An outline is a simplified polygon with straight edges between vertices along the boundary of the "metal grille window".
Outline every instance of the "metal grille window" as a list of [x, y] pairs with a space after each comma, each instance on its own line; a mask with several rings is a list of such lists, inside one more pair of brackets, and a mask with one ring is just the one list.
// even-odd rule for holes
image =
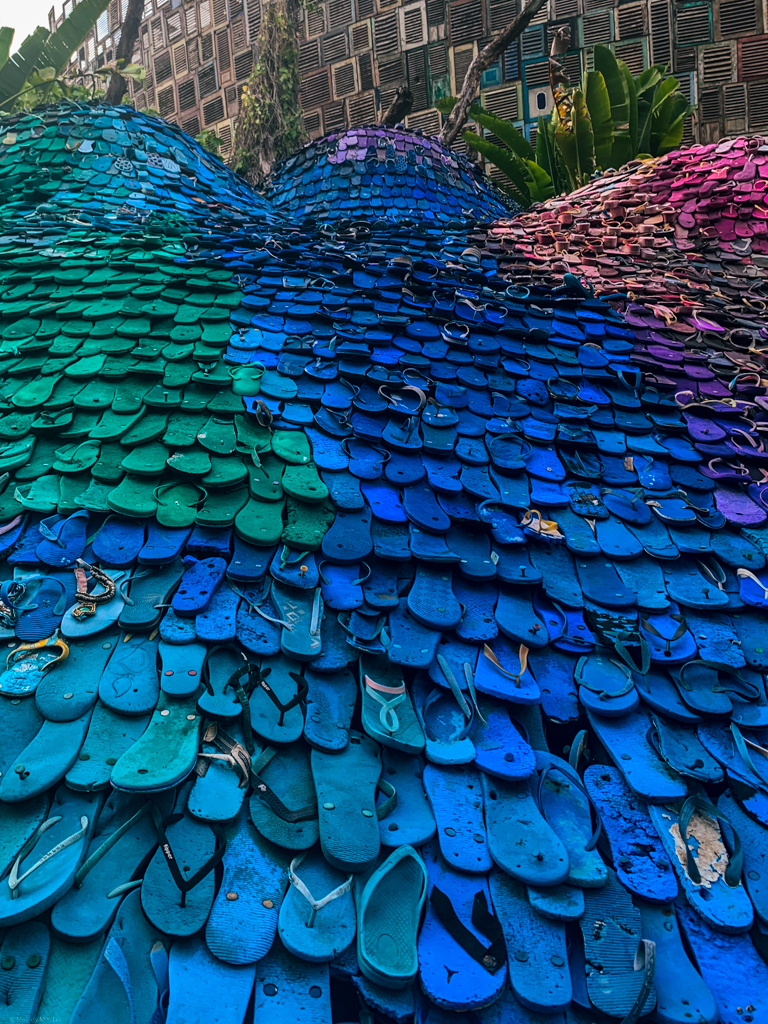
[[520, 47], [522, 59], [525, 60], [545, 55], [546, 35], [544, 26], [535, 26], [526, 30], [520, 38]]
[[323, 63], [332, 63], [343, 59], [348, 56], [348, 42], [346, 33], [338, 33], [334, 35], [327, 37], [322, 41]]
[[[754, 131], [768, 127], [768, 90], [766, 81], [759, 83], [750, 83], [747, 88], [748, 96], [748, 108], [749, 130]], [[762, 73], [765, 73], [765, 65]]]
[[221, 141], [220, 153], [222, 157], [226, 157], [231, 153], [233, 138], [231, 125], [227, 123], [217, 127], [217, 133]]
[[579, 52], [571, 52], [563, 55], [561, 62], [564, 72], [570, 83], [575, 85], [579, 83], [581, 79], [581, 65]]
[[371, 45], [371, 41], [370, 26], [369, 22], [365, 21], [352, 26], [350, 30], [351, 47], [353, 53], [359, 53], [370, 49]]
[[317, 70], [320, 66], [320, 45], [319, 40], [313, 39], [299, 45], [299, 69], [302, 76], [312, 71]]
[[519, 99], [517, 86], [487, 93], [483, 96], [483, 105], [487, 111], [504, 120], [516, 121], [520, 117], [519, 108]]
[[582, 23], [582, 41], [584, 46], [592, 46], [597, 43], [604, 43], [610, 41], [612, 37], [611, 15], [610, 11], [605, 11], [584, 16]]
[[645, 6], [641, 4], [633, 4], [618, 8], [615, 15], [616, 23], [616, 35], [618, 39], [628, 39], [642, 36], [646, 33]]
[[211, 33], [201, 38], [201, 58], [203, 62], [213, 58], [213, 37]]
[[333, 88], [334, 96], [338, 99], [353, 94], [356, 90], [355, 60], [345, 62], [332, 66]]
[[198, 40], [194, 39], [187, 42], [187, 59], [188, 69], [191, 71], [196, 70], [199, 66], [200, 62]]
[[247, 43], [245, 24], [243, 18], [236, 18], [231, 25], [233, 49], [238, 50], [242, 49]]
[[482, 0], [466, 0], [466, 2], [450, 5], [448, 16], [448, 31], [453, 45], [459, 45], [463, 43], [473, 42], [483, 36], [484, 30]]
[[231, 86], [225, 89], [225, 97], [227, 109], [227, 113], [230, 115], [236, 114], [239, 107], [239, 98], [240, 88], [237, 86]]
[[310, 138], [316, 137], [322, 133], [320, 111], [303, 112], [302, 116], [302, 122], [305, 131]]
[[360, 19], [373, 17], [375, 11], [375, 4], [374, 0], [357, 0], [357, 15]]
[[194, 108], [196, 104], [196, 95], [194, 79], [190, 79], [184, 82], [178, 84], [178, 94], [179, 110], [184, 111]]
[[631, 73], [635, 76], [640, 74], [646, 68], [645, 51], [643, 40], [639, 40], [634, 42], [618, 45], [614, 48], [617, 59], [624, 61], [627, 65]]
[[153, 20], [150, 24], [150, 31], [151, 45], [153, 49], [160, 49], [164, 44], [162, 23], [162, 19], [158, 17]]
[[763, 36], [750, 39], [744, 39], [739, 42], [739, 79], [745, 81], [765, 77], [768, 66], [768, 37]]
[[453, 62], [454, 78], [456, 93], [460, 91], [470, 64], [474, 57], [474, 47], [472, 46], [453, 50]]
[[321, 34], [325, 31], [325, 17], [322, 8], [315, 8], [306, 12], [306, 36], [311, 37]]
[[183, 34], [182, 19], [181, 11], [177, 11], [170, 14], [166, 17], [166, 30], [169, 41], [176, 39]]
[[445, 45], [437, 45], [429, 48], [428, 54], [429, 58], [429, 70], [432, 78], [442, 77], [448, 74], [448, 70], [447, 51]]
[[249, 49], [241, 53], [236, 55], [234, 61], [235, 78], [238, 82], [248, 78], [253, 68], [253, 51]]
[[699, 100], [699, 105], [701, 116], [703, 122], [716, 122], [720, 121], [722, 113], [721, 104], [721, 93], [719, 89], [702, 90]]
[[652, 57], [653, 63], [669, 63], [671, 56], [670, 6], [667, 0], [653, 0], [650, 5], [650, 26]]
[[428, 89], [426, 52], [424, 48], [409, 51], [406, 55], [406, 69], [409, 87], [414, 98], [413, 107], [414, 112], [429, 107], [429, 93]]
[[224, 112], [223, 100], [221, 96], [217, 96], [203, 105], [203, 121], [206, 126], [210, 125], [223, 118]]
[[427, 0], [426, 5], [428, 25], [438, 25], [443, 23], [445, 19], [445, 0]]
[[711, 12], [709, 7], [703, 4], [688, 6], [677, 9], [675, 19], [677, 46], [689, 46], [711, 42]]
[[352, 4], [352, 0], [328, 0], [328, 26], [330, 29], [342, 27], [346, 28], [354, 19]]
[[364, 124], [370, 124], [374, 122], [376, 118], [376, 113], [374, 97], [373, 93], [367, 93], [350, 98], [347, 102], [349, 122], [352, 127]]
[[331, 98], [329, 76], [327, 68], [319, 72], [304, 78], [301, 85], [300, 96], [302, 107], [309, 109], [329, 102]]
[[172, 68], [170, 51], [165, 51], [154, 56], [154, 67], [155, 81], [159, 84], [171, 78], [173, 74]]
[[554, 17], [558, 19], [574, 17], [579, 14], [579, 5], [578, 0], [554, 0]]
[[371, 53], [368, 52], [361, 55], [358, 59], [358, 66], [360, 86], [362, 91], [373, 89], [374, 85], [373, 62]]
[[719, 22], [721, 35], [725, 38], [749, 34], [757, 32], [757, 16], [755, 0], [720, 0], [719, 9]]
[[724, 106], [724, 114], [726, 121], [746, 118], [746, 92], [743, 84], [726, 85], [723, 90]]
[[195, 116], [181, 122], [182, 131], [194, 138], [200, 133], [200, 123], [198, 118]]
[[701, 52], [701, 81], [703, 85], [708, 86], [717, 85], [731, 81], [733, 77], [733, 54], [730, 46], [720, 46], [706, 49]]
[[213, 0], [213, 9], [214, 23], [218, 25], [226, 23], [228, 19], [227, 4], [227, 0]]
[[387, 53], [392, 51], [398, 49], [399, 40], [398, 19], [397, 13], [395, 12], [377, 17], [374, 21], [374, 36], [377, 53]]
[[220, 73], [224, 73], [231, 70], [231, 55], [228, 31], [224, 30], [216, 34], [216, 46], [219, 69]]
[[186, 32], [187, 35], [194, 35], [197, 30], [197, 11], [194, 5], [189, 5], [184, 9], [184, 13]]
[[690, 49], [675, 50], [674, 63], [674, 70], [677, 72], [684, 72], [695, 71], [696, 67], [696, 50]]
[[549, 68], [548, 61], [527, 64], [524, 69], [526, 87], [549, 86]]
[[324, 131], [327, 133], [346, 127], [346, 113], [344, 100], [337, 102], [328, 104], [323, 110], [323, 117]]
[[215, 66], [211, 65], [199, 71], [197, 76], [198, 86], [198, 92], [201, 99], [205, 98], [213, 93], [217, 90], [218, 85]]
[[158, 111], [161, 117], [167, 118], [175, 114], [176, 108], [175, 103], [174, 88], [171, 86], [157, 92]]
[[247, 0], [246, 9], [246, 16], [249, 39], [251, 43], [255, 43], [258, 37], [261, 25], [261, 0]]
[[440, 130], [440, 116], [437, 110], [428, 110], [426, 111], [409, 115], [406, 119], [406, 125], [411, 130], [423, 132], [426, 135], [436, 135]]
[[187, 73], [188, 68], [187, 61], [187, 57], [186, 44], [182, 42], [173, 48], [173, 64], [175, 77], [180, 77]]
[[489, 25], [490, 31], [494, 32], [503, 28], [514, 18], [518, 11], [518, 5], [517, 0], [490, 0], [488, 5]]
[[211, 18], [211, 13], [210, 0], [201, 0], [199, 7], [199, 25], [201, 30], [204, 30], [210, 27], [212, 23]]
[[398, 54], [392, 58], [378, 62], [378, 78], [380, 86], [391, 86], [396, 85], [405, 80], [402, 56]]
[[425, 9], [420, 3], [401, 9], [401, 32], [402, 44], [404, 49], [424, 44], [427, 40], [427, 34], [426, 13]]

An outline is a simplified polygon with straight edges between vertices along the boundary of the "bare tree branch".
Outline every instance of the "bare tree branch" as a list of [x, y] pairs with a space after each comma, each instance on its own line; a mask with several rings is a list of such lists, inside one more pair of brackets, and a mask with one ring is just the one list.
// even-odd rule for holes
[[[129, 0], [126, 14], [121, 27], [121, 36], [115, 52], [115, 63], [124, 60], [123, 66], [130, 63], [139, 34], [144, 8], [144, 0]], [[110, 79], [105, 98], [106, 103], [112, 105], [119, 105], [128, 87], [126, 79], [118, 73], [114, 73]]]
[[548, 0], [529, 0], [519, 15], [493, 37], [472, 61], [466, 73], [458, 100], [453, 110], [447, 119], [440, 133], [440, 140], [446, 147], [452, 145], [467, 119], [470, 107], [478, 92], [483, 72], [504, 53], [512, 41], [519, 37], [533, 19], [546, 4]]
[[389, 107], [382, 119], [382, 123], [389, 127], [393, 127], [404, 120], [411, 110], [414, 102], [414, 98], [410, 90], [407, 86], [400, 86], [397, 90]]

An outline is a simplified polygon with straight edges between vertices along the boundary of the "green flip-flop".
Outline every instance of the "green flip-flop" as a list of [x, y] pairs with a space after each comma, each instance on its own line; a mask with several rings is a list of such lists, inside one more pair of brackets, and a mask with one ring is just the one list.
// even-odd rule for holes
[[260, 501], [251, 497], [235, 518], [235, 531], [240, 538], [252, 544], [265, 547], [277, 544], [284, 529], [283, 516], [285, 501]]
[[197, 513], [195, 522], [199, 525], [220, 528], [229, 527], [236, 523], [237, 516], [248, 503], [249, 497], [247, 488], [241, 487], [230, 490], [214, 491], [208, 493], [204, 503]]
[[232, 382], [231, 386], [234, 394], [241, 396], [256, 396], [259, 392], [262, 378], [266, 371], [266, 367], [260, 363], [250, 363], [230, 368], [229, 372]]
[[109, 492], [108, 501], [110, 509], [130, 517], [139, 518], [148, 518], [156, 514], [157, 508], [157, 501], [154, 494], [161, 481], [161, 477], [143, 477], [126, 474], [120, 484]]
[[275, 430], [272, 437], [272, 449], [274, 454], [291, 464], [301, 465], [311, 461], [311, 451], [309, 441], [305, 434], [301, 431], [295, 430]]
[[290, 497], [308, 503], [317, 503], [324, 502], [329, 496], [328, 487], [324, 484], [319, 475], [315, 464], [310, 462], [302, 465], [290, 465], [286, 467], [282, 480], [284, 492]]
[[183, 781], [194, 767], [198, 752], [201, 717], [197, 709], [197, 694], [183, 698], [172, 697], [161, 691], [157, 706], [147, 728], [135, 743], [118, 758], [112, 770], [111, 781], [115, 788], [130, 791], [154, 791], [167, 789]]
[[335, 518], [335, 510], [329, 502], [308, 503], [289, 498], [287, 502], [287, 522], [282, 535], [283, 543], [298, 550], [314, 551], [318, 550], [325, 535], [330, 528]]
[[156, 519], [160, 525], [171, 528], [182, 528], [194, 525], [198, 508], [207, 499], [207, 493], [204, 488], [185, 483], [170, 483], [162, 485], [156, 489], [155, 496], [157, 503]]
[[123, 459], [121, 465], [125, 472], [139, 476], [158, 476], [164, 472], [169, 454], [169, 450], [158, 441], [154, 441], [132, 449]]
[[249, 467], [249, 474], [248, 485], [250, 494], [254, 499], [264, 501], [280, 501], [283, 497], [282, 481], [286, 467], [283, 461], [271, 455], [253, 456], [254, 464]]

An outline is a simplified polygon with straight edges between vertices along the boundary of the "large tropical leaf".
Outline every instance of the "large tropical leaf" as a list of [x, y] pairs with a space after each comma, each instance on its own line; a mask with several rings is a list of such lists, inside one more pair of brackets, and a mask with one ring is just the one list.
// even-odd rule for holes
[[554, 193], [558, 195], [569, 190], [569, 181], [563, 165], [562, 158], [555, 144], [555, 124], [552, 116], [539, 117], [536, 138], [536, 161], [550, 177], [553, 185]]
[[533, 160], [525, 160], [524, 163], [527, 170], [527, 175], [526, 179], [530, 196], [533, 202], [543, 202], [553, 197], [555, 193], [554, 185], [550, 176], [547, 171]]
[[627, 159], [634, 159], [638, 151], [638, 101], [634, 79], [628, 67], [625, 62], [619, 60], [618, 63], [619, 68], [624, 77], [628, 98], [628, 130], [630, 151], [631, 155]]
[[39, 26], [35, 32], [28, 36], [21, 45], [18, 51], [8, 58], [0, 69], [0, 109], [4, 108], [12, 98], [24, 89], [25, 83], [37, 66], [45, 66], [39, 61], [49, 34], [45, 28]]
[[638, 152], [651, 152], [652, 147], [651, 138], [653, 128], [654, 118], [658, 111], [664, 104], [666, 99], [680, 88], [680, 81], [671, 76], [660, 81], [652, 90], [647, 91], [642, 95], [638, 96]]
[[629, 120], [629, 98], [625, 79], [619, 67], [619, 63], [611, 50], [602, 44], [597, 44], [594, 48], [594, 68], [603, 75], [610, 101], [611, 111], [615, 130], [621, 130], [627, 128]]
[[499, 140], [516, 155], [524, 160], [534, 160], [534, 150], [528, 141], [513, 124], [486, 112], [479, 111], [474, 113], [474, 119], [483, 127], [494, 133]]
[[15, 33], [13, 28], [7, 27], [0, 27], [0, 68], [4, 65], [10, 54], [10, 49]]
[[677, 91], [673, 91], [663, 98], [654, 111], [650, 141], [650, 149], [653, 155], [660, 155], [680, 145], [683, 135], [685, 121], [694, 108], [689, 105], [683, 95]]
[[587, 110], [583, 90], [575, 89], [572, 95], [572, 107], [570, 124], [560, 122], [555, 129], [555, 141], [563, 157], [573, 189], [581, 187], [595, 171], [594, 136], [591, 122]]
[[514, 198], [524, 206], [528, 206], [532, 202], [526, 179], [526, 167], [519, 158], [509, 151], [470, 131], [464, 131], [463, 137], [467, 144], [484, 156], [504, 173], [511, 183]]
[[108, 6], [110, 0], [80, 0], [70, 16], [66, 18], [58, 30], [51, 35], [44, 27], [38, 27], [22, 44], [18, 51], [10, 57], [0, 68], [0, 109], [21, 93], [33, 72], [52, 67], [58, 75], [66, 66], [73, 52], [76, 51], [100, 16]]
[[587, 107], [593, 130], [595, 161], [597, 167], [604, 170], [611, 166], [611, 157], [613, 142], [613, 123], [610, 100], [604, 77], [600, 71], [589, 71], [586, 76], [586, 87], [585, 94]]
[[653, 65], [634, 78], [635, 88], [638, 99], [648, 91], [653, 90], [664, 77], [666, 68], [662, 65]]

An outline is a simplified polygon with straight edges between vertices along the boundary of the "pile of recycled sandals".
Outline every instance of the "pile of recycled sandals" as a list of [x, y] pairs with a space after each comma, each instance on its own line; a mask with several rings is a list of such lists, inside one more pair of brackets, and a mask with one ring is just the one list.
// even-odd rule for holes
[[81, 1024], [343, 1024], [492, 1024], [768, 1022], [768, 619], [768, 323], [768, 146], [756, 138], [698, 147], [602, 176], [572, 195], [518, 214], [467, 160], [406, 129], [361, 128], [314, 142], [279, 167], [262, 197], [174, 127], [126, 108], [62, 104], [0, 123], [0, 636], [0, 1020], [52, 1019]]

